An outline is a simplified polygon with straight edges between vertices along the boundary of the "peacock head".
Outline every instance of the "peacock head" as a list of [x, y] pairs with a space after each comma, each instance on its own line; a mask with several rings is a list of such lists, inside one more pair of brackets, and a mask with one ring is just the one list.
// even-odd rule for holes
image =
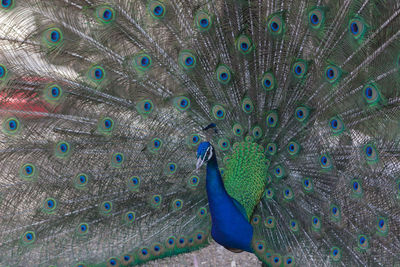
[[214, 149], [212, 145], [208, 142], [201, 142], [197, 150], [197, 157], [196, 170], [200, 168], [204, 163], [209, 161], [213, 156], [214, 152]]

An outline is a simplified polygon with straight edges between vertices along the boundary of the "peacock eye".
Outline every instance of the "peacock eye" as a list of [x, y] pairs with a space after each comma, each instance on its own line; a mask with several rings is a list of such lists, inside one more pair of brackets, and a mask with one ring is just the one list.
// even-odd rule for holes
[[4, 79], [7, 73], [7, 68], [4, 66], [0, 64], [0, 80]]
[[362, 39], [364, 35], [367, 30], [366, 24], [364, 22], [362, 18], [361, 18], [358, 17], [351, 20], [350, 19], [349, 25], [349, 29], [351, 34], [356, 40], [358, 39]]
[[44, 33], [43, 37], [47, 44], [48, 45], [53, 47], [56, 46], [62, 42], [63, 38], [63, 34], [60, 28], [51, 28], [47, 30]]
[[195, 20], [196, 25], [199, 31], [202, 32], [209, 30], [212, 24], [212, 21], [210, 15], [203, 11], [198, 11], [200, 12], [197, 12]]
[[191, 51], [187, 50], [182, 50], [184, 51], [181, 51], [178, 57], [178, 61], [181, 67], [182, 67], [186, 70], [188, 70], [193, 69], [196, 65], [196, 57]]
[[268, 29], [271, 34], [277, 35], [283, 33], [284, 23], [282, 17], [278, 14], [271, 17], [268, 22]]
[[5, 9], [3, 10], [8, 10], [12, 8], [14, 5], [14, 0], [2, 0], [1, 2], [1, 6], [0, 8]]
[[306, 75], [308, 67], [307, 64], [307, 62], [303, 60], [297, 60], [293, 65], [292, 70], [295, 77], [301, 79], [299, 78], [303, 78]]
[[164, 4], [158, 1], [151, 1], [148, 6], [149, 11], [152, 17], [156, 19], [160, 19], [164, 17], [166, 10]]
[[135, 55], [134, 56], [132, 62], [133, 67], [137, 69], [137, 70], [144, 71], [149, 70], [152, 64], [152, 60], [151, 56], [145, 53], [140, 53]]
[[99, 22], [103, 24], [107, 24], [112, 22], [115, 18], [115, 13], [114, 9], [108, 6], [99, 6], [96, 10], [96, 17]]
[[267, 91], [271, 91], [271, 90], [275, 89], [276, 83], [275, 77], [273, 73], [271, 72], [265, 72], [261, 80], [262, 87]]
[[218, 81], [218, 82], [225, 85], [229, 83], [231, 79], [231, 70], [225, 65], [221, 65], [217, 67], [216, 72], [216, 77]]
[[205, 157], [206, 155], [206, 159], [208, 159], [209, 158], [211, 154], [211, 150], [207, 150], [206, 153]]
[[324, 11], [318, 8], [314, 8], [309, 14], [309, 25], [314, 29], [319, 29], [323, 23], [325, 18], [325, 16]]
[[252, 41], [249, 37], [245, 35], [241, 35], [237, 40], [237, 47], [238, 51], [245, 55], [250, 53], [252, 51], [253, 47]]
[[342, 71], [339, 67], [332, 65], [328, 65], [325, 70], [325, 77], [327, 81], [331, 84], [334, 84], [338, 82], [341, 76], [342, 72]]
[[338, 135], [342, 133], [345, 129], [344, 123], [342, 121], [338, 116], [334, 116], [336, 117], [331, 118], [329, 122], [329, 125], [333, 134], [336, 135]]

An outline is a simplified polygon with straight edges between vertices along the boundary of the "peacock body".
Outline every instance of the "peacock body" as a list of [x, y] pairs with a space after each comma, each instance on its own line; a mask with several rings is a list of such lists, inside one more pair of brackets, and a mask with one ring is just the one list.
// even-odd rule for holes
[[264, 263], [271, 266], [392, 266], [400, 262], [400, 178], [400, 97], [400, 2], [393, 0], [192, 0], [148, 0], [52, 0], [2, 0], [0, 8], [0, 136], [0, 266], [131, 266], [200, 249], [213, 239], [229, 250], [253, 252]]

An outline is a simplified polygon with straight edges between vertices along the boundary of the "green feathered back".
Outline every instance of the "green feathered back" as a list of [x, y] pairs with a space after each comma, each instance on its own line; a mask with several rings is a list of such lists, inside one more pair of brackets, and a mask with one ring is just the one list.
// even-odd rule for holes
[[225, 188], [230, 196], [239, 202], [245, 209], [248, 221], [251, 217], [254, 209], [259, 202], [265, 190], [268, 181], [267, 177], [268, 161], [265, 156], [263, 147], [253, 142], [252, 138], [249, 140], [234, 144], [232, 153], [225, 159], [226, 163], [223, 178]]

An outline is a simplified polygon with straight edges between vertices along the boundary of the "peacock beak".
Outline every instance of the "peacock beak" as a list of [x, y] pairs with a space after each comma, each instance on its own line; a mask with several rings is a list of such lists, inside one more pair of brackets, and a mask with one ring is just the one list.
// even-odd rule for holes
[[198, 157], [198, 159], [196, 165], [196, 170], [198, 170], [204, 163], [205, 162], [210, 160], [213, 154], [213, 149], [211, 145], [209, 148], [208, 146], [206, 153], [203, 154], [205, 155]]
[[205, 161], [204, 158], [205, 156], [201, 157], [200, 156], [197, 160], [196, 166], [196, 170], [197, 170], [203, 165]]

